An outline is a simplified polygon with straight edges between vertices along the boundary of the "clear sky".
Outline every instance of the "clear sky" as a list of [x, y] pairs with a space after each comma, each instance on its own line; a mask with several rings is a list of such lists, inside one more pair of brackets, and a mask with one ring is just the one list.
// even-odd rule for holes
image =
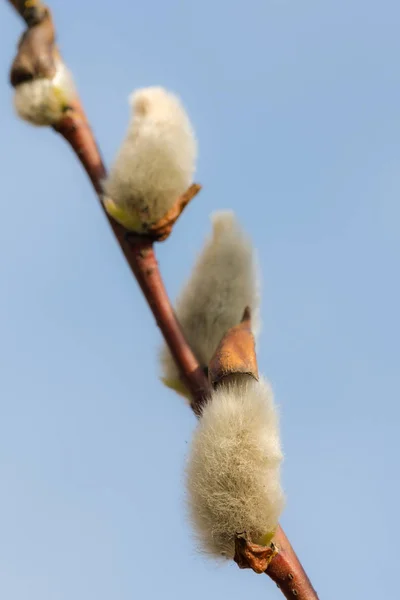
[[[107, 163], [113, 159], [128, 121], [127, 95], [136, 87], [160, 84], [182, 95], [199, 137], [200, 155], [197, 178], [205, 187], [177, 226], [171, 239], [157, 249], [170, 295], [176, 296], [208, 231], [210, 212], [220, 208], [233, 208], [258, 248], [263, 274], [263, 329], [259, 352], [259, 370], [271, 380], [280, 409], [285, 457], [283, 476], [288, 505], [281, 521], [323, 600], [373, 599], [396, 596], [398, 564], [400, 331], [399, 309], [400, 199], [400, 6], [397, 0], [217, 0], [90, 1], [52, 1], [63, 55], [72, 69]], [[185, 515], [184, 467], [195, 419], [182, 400], [160, 385], [156, 354], [161, 337], [102, 215], [89, 184], [67, 145], [49, 130], [36, 129], [15, 119], [7, 76], [21, 24], [4, 1], [0, 5], [0, 153], [2, 184], [0, 231], [0, 597], [9, 600], [211, 599], [281, 598], [270, 579], [240, 570], [235, 565], [217, 566], [197, 552]]]

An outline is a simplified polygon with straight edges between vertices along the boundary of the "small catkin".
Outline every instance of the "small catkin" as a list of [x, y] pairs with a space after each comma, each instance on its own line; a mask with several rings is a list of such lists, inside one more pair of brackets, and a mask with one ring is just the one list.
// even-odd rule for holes
[[[257, 336], [260, 328], [259, 313], [260, 285], [254, 250], [250, 241], [244, 233], [232, 211], [221, 211], [212, 215], [212, 233], [196, 262], [191, 276], [178, 298], [176, 305], [176, 313], [186, 338], [202, 368], [207, 367], [219, 343], [228, 330], [239, 323], [247, 306], [251, 309], [253, 334]], [[160, 353], [160, 359], [162, 370], [162, 379], [165, 384], [184, 396], [188, 394], [179, 377], [179, 372], [167, 347], [163, 346]]]
[[130, 100], [133, 112], [126, 136], [121, 146], [108, 177], [103, 183], [104, 196], [103, 201], [107, 212], [128, 229], [143, 234], [150, 225], [157, 223], [172, 207], [177, 199], [186, 191], [193, 181], [197, 151], [197, 144], [192, 126], [183, 106], [178, 98], [161, 87], [151, 87], [138, 90], [131, 95]]
[[187, 485], [190, 516], [201, 547], [204, 551], [217, 557], [233, 558], [235, 549], [235, 537], [237, 533], [246, 533], [253, 542], [265, 544], [271, 539], [284, 506], [284, 496], [280, 481], [280, 467], [282, 459], [277, 412], [275, 408], [271, 389], [265, 380], [245, 380], [247, 382], [223, 385], [214, 392], [205, 407], [194, 435], [187, 468]]
[[22, 119], [27, 121], [34, 125], [41, 126], [49, 126], [57, 124], [63, 116], [66, 110], [75, 96], [75, 86], [71, 75], [64, 63], [58, 62], [55, 74], [52, 79], [44, 78], [39, 78], [19, 84], [15, 87], [14, 104], [17, 113]]

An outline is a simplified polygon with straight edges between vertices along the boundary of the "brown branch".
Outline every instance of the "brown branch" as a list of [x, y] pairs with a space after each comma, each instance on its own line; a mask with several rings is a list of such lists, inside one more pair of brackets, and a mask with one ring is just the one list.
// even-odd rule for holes
[[[146, 238], [135, 238], [105, 212], [101, 199], [102, 188], [101, 183], [106, 173], [97, 143], [78, 99], [54, 129], [69, 143], [85, 170], [98, 196], [100, 203], [128, 263], [138, 282], [169, 348], [181, 372], [184, 381], [192, 396], [192, 408], [197, 415], [201, 413], [201, 408], [211, 389], [207, 378], [185, 338], [173, 310], [163, 283], [154, 252], [154, 239]], [[307, 576], [282, 529], [279, 526], [270, 549], [258, 549], [258, 556], [267, 561], [266, 573], [275, 581], [287, 598], [299, 600], [316, 600], [317, 596]], [[33, 28], [43, 22], [47, 16], [51, 19], [50, 10], [39, 0], [7, 0], [24, 19], [28, 26], [28, 38]], [[199, 189], [190, 189], [182, 198], [178, 199], [174, 210], [166, 221], [158, 224], [160, 231], [167, 234], [187, 203]], [[251, 566], [251, 554], [254, 547], [242, 547], [241, 567]], [[40, 44], [31, 44], [32, 64], [40, 64], [39, 48]], [[43, 39], [51, 39], [45, 36], [40, 36], [43, 50]], [[33, 70], [32, 77], [38, 76], [37, 71]], [[50, 45], [55, 49], [53, 37]], [[155, 230], [153, 236], [158, 237]]]
[[54, 128], [58, 133], [60, 133], [71, 146], [89, 178], [95, 191], [99, 197], [101, 206], [109, 221], [118, 240], [123, 239], [125, 234], [125, 229], [108, 216], [101, 201], [102, 187], [101, 182], [106, 176], [106, 170], [97, 144], [94, 135], [79, 99], [76, 99], [70, 110], [66, 113], [62, 119]]
[[153, 243], [149, 241], [133, 243], [130, 247], [130, 253], [128, 257], [123, 247], [123, 250], [157, 322], [177, 365], [178, 365], [184, 381], [192, 396], [192, 407], [196, 415], [200, 415], [202, 407], [210, 390], [207, 378], [201, 368], [190, 347], [186, 341], [180, 326], [176, 318], [163, 283], [155, 255]]
[[267, 567], [266, 573], [278, 586], [287, 599], [295, 600], [318, 600], [318, 596], [282, 528], [279, 526], [277, 531], [273, 539], [273, 543], [277, 547], [278, 551]]
[[[158, 325], [192, 395], [192, 407], [196, 415], [200, 415], [202, 406], [210, 390], [208, 380], [185, 339], [180, 326], [173, 311], [164, 286], [155, 256], [153, 242], [146, 239], [130, 241], [131, 237], [122, 226], [117, 223], [106, 214], [127, 261], [133, 272], [152, 311]], [[273, 541], [278, 551], [271, 559], [266, 572], [288, 598], [299, 600], [318, 600], [318, 597], [288, 540], [279, 526]], [[90, 127], [81, 114], [72, 111], [56, 129], [69, 143], [77, 155], [89, 177], [97, 193], [101, 192], [101, 180], [105, 174], [105, 169]], [[244, 319], [243, 328], [248, 324]]]

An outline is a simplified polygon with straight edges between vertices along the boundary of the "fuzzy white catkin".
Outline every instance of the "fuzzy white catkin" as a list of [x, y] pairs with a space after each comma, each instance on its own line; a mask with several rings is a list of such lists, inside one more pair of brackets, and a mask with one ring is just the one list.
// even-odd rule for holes
[[280, 481], [280, 466], [282, 459], [278, 420], [271, 389], [266, 381], [246, 380], [246, 383], [228, 384], [217, 389], [205, 407], [194, 435], [187, 468], [187, 486], [190, 516], [202, 549], [206, 552], [218, 557], [224, 556], [231, 559], [234, 555], [235, 534], [246, 532], [254, 543], [263, 543], [267, 534], [271, 535], [275, 529], [284, 506], [284, 496]]
[[[187, 340], [202, 367], [207, 367], [220, 341], [230, 328], [240, 323], [244, 310], [247, 306], [251, 308], [253, 334], [257, 337], [260, 327], [259, 315], [260, 285], [254, 250], [250, 241], [245, 234], [232, 211], [220, 211], [212, 215], [212, 232], [196, 262], [191, 276], [178, 298], [176, 305], [176, 313]], [[175, 382], [179, 382], [179, 372], [167, 347], [163, 346], [159, 355], [163, 374], [162, 378], [165, 384], [183, 393], [184, 389]]]
[[147, 226], [159, 221], [193, 182], [197, 149], [196, 139], [188, 116], [180, 101], [175, 95], [160, 87], [151, 87], [138, 90], [131, 95], [130, 101], [133, 112], [127, 133], [108, 177], [103, 184], [105, 209], [126, 227], [138, 232], [144, 232]]
[[49, 126], [54, 125], [59, 122], [69, 104], [73, 99], [75, 95], [75, 87], [71, 74], [65, 65], [61, 62], [57, 63], [56, 73], [52, 79], [40, 78], [25, 82], [16, 86], [14, 97], [14, 104], [17, 114], [24, 120], [38, 126]]

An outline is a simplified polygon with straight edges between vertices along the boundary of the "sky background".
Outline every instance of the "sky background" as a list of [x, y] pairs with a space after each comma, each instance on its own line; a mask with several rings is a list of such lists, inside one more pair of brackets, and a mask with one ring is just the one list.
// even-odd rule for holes
[[[285, 457], [283, 479], [288, 501], [281, 521], [322, 600], [395, 597], [399, 527], [400, 249], [400, 68], [399, 4], [397, 0], [217, 0], [92, 1], [52, 1], [62, 52], [73, 73], [108, 165], [113, 159], [128, 123], [128, 96], [133, 88], [159, 84], [181, 94], [196, 128], [200, 146], [197, 180], [205, 187], [157, 253], [169, 292], [175, 298], [210, 228], [209, 214], [216, 209], [233, 208], [258, 250], [263, 273], [262, 333], [259, 350], [259, 370], [271, 380], [280, 409]], [[218, 566], [198, 553], [185, 516], [184, 467], [195, 419], [179, 397], [160, 385], [157, 359], [160, 335], [103, 216], [89, 184], [68, 146], [50, 130], [37, 129], [15, 119], [7, 76], [22, 24], [4, 0], [0, 5], [0, 157], [2, 184], [0, 237], [0, 597], [9, 600], [211, 599], [281, 598], [270, 579], [240, 570], [233, 564]]]

